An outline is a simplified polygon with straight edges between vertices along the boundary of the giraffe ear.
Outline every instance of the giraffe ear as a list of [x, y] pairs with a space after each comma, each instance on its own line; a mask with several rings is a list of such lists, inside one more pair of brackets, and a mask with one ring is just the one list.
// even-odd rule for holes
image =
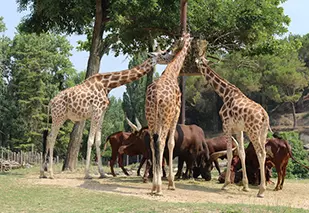
[[149, 52], [148, 55], [150, 57], [155, 57], [159, 54], [156, 52]]

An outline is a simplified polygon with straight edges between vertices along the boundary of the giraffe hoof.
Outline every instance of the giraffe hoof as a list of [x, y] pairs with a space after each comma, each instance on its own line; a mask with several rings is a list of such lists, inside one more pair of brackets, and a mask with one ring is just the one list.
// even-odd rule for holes
[[260, 198], [264, 198], [264, 194], [257, 194], [257, 197]]
[[40, 175], [39, 178], [47, 179], [46, 178], [48, 177], [45, 175]]
[[99, 178], [99, 179], [103, 179], [108, 177], [104, 174], [101, 174]]
[[224, 186], [220, 189], [223, 190], [227, 190], [230, 189], [226, 186]]
[[54, 176], [50, 176], [49, 179], [54, 179]]
[[162, 191], [158, 192], [157, 192], [153, 195], [158, 196], [163, 196], [163, 195]]
[[249, 192], [250, 191], [248, 187], [243, 187], [243, 189], [242, 190], [246, 192]]
[[175, 190], [175, 186], [168, 186], [168, 190]]
[[93, 178], [89, 175], [85, 175], [84, 179], [91, 179]]

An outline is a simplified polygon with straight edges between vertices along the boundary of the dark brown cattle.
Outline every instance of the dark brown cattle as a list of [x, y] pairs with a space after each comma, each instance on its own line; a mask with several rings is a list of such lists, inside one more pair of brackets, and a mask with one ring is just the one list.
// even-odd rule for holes
[[[266, 176], [266, 181], [270, 182], [271, 172], [271, 167], [275, 167], [278, 174], [278, 178], [276, 186], [274, 190], [281, 190], [283, 187], [284, 179], [286, 174], [286, 170], [289, 158], [290, 158], [301, 165], [309, 170], [309, 167], [302, 164], [296, 160], [293, 156], [291, 151], [291, 147], [287, 141], [283, 139], [278, 135], [274, 134], [275, 138], [267, 139], [265, 146], [267, 156], [265, 164], [266, 170], [265, 168]], [[260, 180], [259, 179], [260, 175], [259, 174], [259, 166], [256, 154], [253, 145], [250, 143], [246, 149], [246, 164], [248, 179], [249, 183], [254, 184], [259, 184]], [[234, 167], [237, 177], [237, 172], [241, 167], [239, 161]]]
[[111, 144], [112, 154], [110, 160], [110, 166], [112, 175], [115, 177], [116, 175], [114, 171], [114, 165], [118, 156], [118, 163], [122, 170], [126, 175], [129, 175], [126, 169], [124, 168], [123, 163], [123, 154], [119, 154], [118, 152], [119, 146], [120, 148], [122, 144], [123, 145], [125, 140], [128, 139], [131, 134], [131, 132], [126, 132], [121, 131], [114, 133], [107, 137], [106, 142], [104, 146], [103, 152], [104, 152], [109, 140], [110, 146]]
[[[213, 168], [213, 164], [214, 162], [215, 166], [219, 173], [220, 176], [221, 172], [219, 167], [218, 158], [222, 159], [227, 158], [227, 147], [228, 137], [224, 135], [223, 136], [213, 137], [215, 138], [206, 139], [207, 147], [208, 145], [209, 153], [210, 156], [209, 160], [204, 167], [203, 173], [201, 169], [202, 168], [195, 167], [193, 170], [193, 177], [196, 178], [201, 174], [201, 175], [204, 179], [208, 181], [211, 180], [211, 176], [208, 175], [211, 171]], [[235, 154], [234, 150], [235, 151], [237, 147], [235, 146], [236, 142], [234, 139], [233, 148], [233, 154]]]
[[[197, 159], [197, 157], [208, 160], [209, 158], [208, 148], [206, 144], [203, 130], [199, 127], [195, 125], [177, 125], [175, 135], [175, 145], [173, 154], [173, 158], [179, 157], [178, 162], [178, 170], [176, 176], [178, 179], [182, 174], [183, 163], [186, 162], [187, 168], [187, 177], [190, 178], [193, 166]], [[150, 141], [149, 132], [147, 128], [143, 128], [139, 133], [131, 135], [131, 138], [128, 138], [129, 144], [125, 146], [122, 146], [119, 150], [120, 153], [129, 153], [139, 150], [144, 153], [147, 159], [151, 160]], [[149, 166], [146, 166], [146, 169], [144, 177], [144, 181], [148, 180], [147, 179]], [[168, 156], [167, 147], [165, 146], [164, 157], [168, 162]]]
[[[123, 145], [119, 147], [118, 152], [121, 155], [126, 154], [130, 156], [140, 155], [144, 155], [140, 163], [139, 167], [137, 171], [137, 175], [140, 176], [140, 170], [144, 163], [147, 162], [146, 170], [143, 178], [145, 183], [146, 182], [148, 178], [148, 171], [150, 166], [148, 161], [151, 159], [151, 152], [149, 143], [150, 141], [148, 129], [148, 127], [143, 127], [140, 131], [136, 131], [131, 134], [126, 140], [123, 144]], [[164, 161], [163, 163], [163, 177], [167, 177], [164, 169]]]

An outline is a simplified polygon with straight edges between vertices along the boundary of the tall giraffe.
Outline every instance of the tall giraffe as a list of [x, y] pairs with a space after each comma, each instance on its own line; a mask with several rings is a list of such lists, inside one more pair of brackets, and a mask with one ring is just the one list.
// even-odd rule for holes
[[266, 189], [264, 168], [266, 155], [265, 146], [268, 129], [270, 129], [269, 122], [269, 117], [267, 113], [261, 105], [251, 100], [242, 93], [238, 88], [221, 77], [213, 70], [209, 66], [207, 61], [202, 55], [197, 61], [200, 72], [204, 75], [205, 79], [209, 82], [216, 92], [223, 100], [223, 105], [219, 112], [222, 122], [223, 132], [228, 136], [229, 140], [227, 147], [228, 166], [224, 185], [221, 189], [227, 189], [227, 187], [230, 182], [230, 172], [232, 157], [232, 143], [231, 138], [232, 134], [236, 134], [237, 139], [239, 143], [239, 156], [241, 160], [243, 175], [243, 191], [249, 191], [245, 163], [245, 154], [244, 147], [243, 132], [246, 132], [256, 151], [260, 167], [261, 181], [260, 188], [257, 197], [264, 197], [264, 192]]
[[168, 147], [169, 151], [169, 174], [168, 178], [169, 182], [168, 189], [175, 190], [173, 168], [172, 162], [173, 162], [174, 137], [175, 131], [180, 111], [181, 99], [181, 93], [178, 84], [178, 77], [191, 42], [190, 34], [187, 33], [182, 36], [181, 40], [184, 45], [182, 49], [177, 53], [175, 57], [167, 66], [161, 77], [148, 86], [146, 96], [146, 103], [145, 112], [150, 134], [150, 142], [153, 160], [153, 184], [151, 193], [157, 193], [158, 195], [162, 195], [162, 179], [161, 181], [162, 172], [161, 168], [165, 143], [168, 133], [169, 133]]
[[53, 161], [53, 151], [56, 138], [60, 128], [66, 120], [71, 119], [73, 122], [85, 120], [91, 118], [91, 125], [88, 138], [86, 163], [85, 172], [85, 178], [92, 178], [89, 174], [91, 148], [95, 138], [96, 152], [98, 163], [98, 168], [101, 178], [106, 176], [103, 170], [100, 151], [102, 124], [107, 107], [109, 103], [108, 94], [112, 89], [131, 82], [140, 78], [151, 71], [156, 64], [167, 64], [173, 59], [174, 53], [168, 53], [165, 51], [160, 51], [158, 52], [150, 53], [150, 57], [143, 63], [131, 69], [118, 72], [113, 72], [93, 75], [79, 85], [67, 89], [61, 92], [50, 101], [49, 106], [51, 110], [52, 122], [51, 131], [47, 138], [46, 150], [40, 172], [40, 177], [46, 177], [44, 174], [44, 163], [46, 162], [48, 150], [49, 152], [49, 168], [50, 178], [54, 178], [52, 165]]

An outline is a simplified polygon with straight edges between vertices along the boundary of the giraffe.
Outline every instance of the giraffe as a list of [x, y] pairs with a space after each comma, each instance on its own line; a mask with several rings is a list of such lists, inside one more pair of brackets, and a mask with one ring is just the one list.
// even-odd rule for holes
[[[232, 134], [236, 134], [237, 139], [239, 143], [239, 156], [241, 160], [243, 175], [243, 191], [249, 191], [245, 163], [245, 154], [244, 147], [243, 132], [246, 132], [257, 154], [260, 167], [261, 181], [260, 187], [257, 196], [260, 197], [264, 197], [264, 192], [266, 189], [264, 168], [266, 155], [265, 146], [268, 129], [271, 131], [269, 124], [269, 117], [267, 113], [261, 105], [251, 100], [242, 93], [238, 88], [221, 77], [213, 70], [208, 66], [208, 61], [202, 56], [196, 61], [200, 71], [205, 78], [215, 91], [223, 100], [223, 105], [219, 112], [222, 122], [223, 132], [228, 136], [232, 136]], [[230, 138], [227, 147], [227, 151], [228, 163], [226, 177], [224, 185], [221, 189], [227, 189], [227, 187], [230, 182], [230, 172], [232, 157], [232, 144], [231, 137], [227, 137]]]
[[161, 77], [148, 86], [146, 96], [145, 112], [150, 134], [150, 144], [152, 152], [153, 166], [153, 183], [151, 193], [153, 194], [162, 195], [162, 179], [161, 181], [162, 172], [161, 168], [163, 157], [163, 152], [167, 135], [169, 134], [168, 146], [169, 154], [169, 172], [168, 181], [169, 179], [168, 189], [175, 190], [173, 168], [172, 162], [173, 160], [174, 138], [175, 130], [180, 112], [181, 94], [178, 84], [178, 76], [183, 65], [184, 60], [190, 47], [191, 39], [189, 33], [184, 33], [180, 39], [184, 46], [176, 55], [175, 57], [167, 66]]
[[175, 54], [174, 52], [170, 53], [166, 51], [159, 51], [157, 52], [149, 53], [150, 57], [143, 63], [131, 69], [115, 72], [96, 74], [88, 78], [82, 83], [76, 86], [67, 89], [61, 92], [50, 101], [49, 108], [51, 110], [52, 122], [51, 131], [47, 138], [46, 150], [40, 171], [40, 177], [46, 177], [44, 173], [44, 165], [47, 159], [47, 154], [49, 150], [49, 168], [50, 178], [54, 178], [53, 170], [52, 166], [53, 152], [55, 141], [60, 128], [66, 120], [70, 119], [74, 122], [85, 120], [91, 118], [91, 125], [87, 145], [87, 151], [85, 173], [85, 178], [92, 178], [89, 174], [91, 148], [95, 139], [96, 152], [98, 163], [98, 169], [100, 174], [100, 178], [106, 177], [102, 167], [102, 163], [100, 155], [101, 133], [104, 116], [109, 103], [108, 94], [112, 89], [131, 82], [140, 78], [151, 71], [156, 64], [167, 64], [172, 60]]

